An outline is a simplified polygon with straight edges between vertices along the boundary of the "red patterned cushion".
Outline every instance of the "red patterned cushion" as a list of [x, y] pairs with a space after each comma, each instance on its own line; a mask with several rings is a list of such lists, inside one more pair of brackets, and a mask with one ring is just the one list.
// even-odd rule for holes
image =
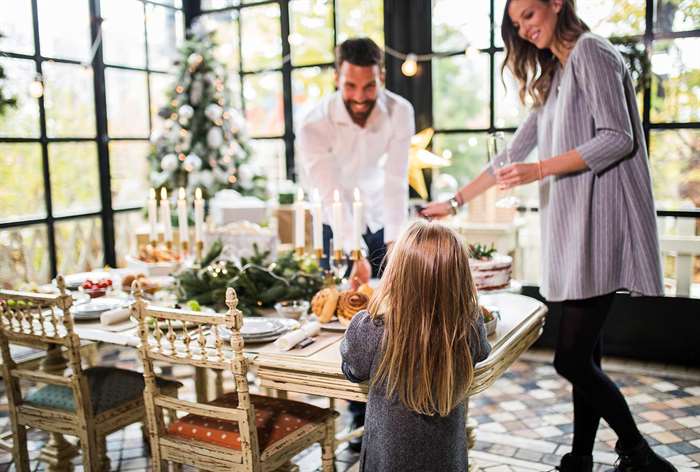
[[[261, 452], [293, 432], [308, 424], [321, 422], [331, 415], [333, 411], [299, 402], [255, 395], [251, 395], [251, 400], [255, 410], [258, 439]], [[241, 440], [237, 422], [217, 419], [190, 414], [169, 425], [169, 433], [186, 439], [194, 439], [237, 450], [241, 450]], [[216, 406], [237, 407], [238, 403], [237, 393], [231, 392], [209, 403]]]

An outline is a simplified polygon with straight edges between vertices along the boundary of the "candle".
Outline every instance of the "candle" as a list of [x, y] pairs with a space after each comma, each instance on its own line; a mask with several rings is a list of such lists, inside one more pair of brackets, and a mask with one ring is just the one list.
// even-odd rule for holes
[[166, 243], [172, 243], [173, 236], [172, 231], [170, 208], [167, 192], [166, 188], [161, 188], [161, 216], [163, 224], [164, 232], [164, 239]]
[[203, 242], [204, 215], [204, 201], [202, 197], [202, 193], [200, 188], [197, 188], [195, 192], [194, 210], [195, 224], [195, 238], [196, 242]]
[[188, 245], [188, 227], [187, 206], [185, 189], [181, 187], [179, 190], [179, 197], [177, 203], [178, 217], [179, 233], [180, 245], [185, 249]]
[[363, 203], [362, 203], [359, 189], [355, 187], [354, 191], [353, 214], [353, 249], [357, 250], [361, 250], [361, 243], [360, 243], [364, 230]]
[[340, 201], [340, 195], [337, 189], [334, 192], [334, 201], [332, 205], [332, 227], [334, 243], [333, 245], [336, 250], [343, 249], [342, 234], [342, 205]]
[[149, 242], [155, 245], [157, 238], [157, 209], [156, 192], [154, 188], [151, 188], [149, 193], [148, 206], [147, 205], [148, 212], [149, 234]]
[[295, 236], [294, 240], [296, 249], [305, 247], [305, 215], [304, 194], [303, 190], [299, 187], [297, 194], [295, 205], [295, 223], [294, 227], [295, 231]]
[[320, 198], [319, 190], [317, 188], [313, 190], [312, 206], [313, 228], [313, 246], [315, 250], [321, 249], [323, 248], [322, 229], [322, 208]]

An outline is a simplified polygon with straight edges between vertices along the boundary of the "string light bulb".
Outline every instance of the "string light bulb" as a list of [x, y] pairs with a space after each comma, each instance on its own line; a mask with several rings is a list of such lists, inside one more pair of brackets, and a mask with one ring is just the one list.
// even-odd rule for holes
[[415, 76], [418, 70], [417, 59], [416, 55], [412, 53], [408, 53], [401, 67], [401, 70], [404, 75], [408, 77], [412, 77]]
[[44, 88], [43, 79], [41, 75], [37, 74], [34, 79], [29, 85], [29, 92], [32, 97], [37, 99], [43, 96], [44, 92]]

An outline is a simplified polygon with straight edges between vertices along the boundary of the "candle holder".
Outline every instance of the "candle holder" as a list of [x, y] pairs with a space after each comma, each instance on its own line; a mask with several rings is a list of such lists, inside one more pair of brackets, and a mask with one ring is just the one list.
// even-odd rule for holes
[[342, 249], [337, 249], [333, 251], [333, 259], [337, 261], [342, 260], [344, 255]]
[[199, 240], [201, 241], [196, 241], [195, 246], [195, 259], [197, 263], [197, 264], [201, 264], [203, 253], [203, 248], [204, 246], [203, 241]]
[[314, 256], [319, 262], [323, 257], [323, 249], [319, 248], [316, 248], [314, 251]]
[[362, 260], [362, 251], [358, 249], [356, 249], [351, 251], [351, 260], [354, 261], [359, 261], [361, 258]]
[[295, 250], [295, 255], [299, 257], [303, 257], [305, 253], [305, 248], [303, 247], [296, 247]]
[[168, 251], [172, 251], [173, 244], [171, 240], [169, 240], [165, 242], [166, 247]]
[[155, 249], [157, 246], [157, 240], [151, 240], [149, 243], [150, 246]]
[[181, 244], [181, 254], [183, 259], [188, 254], [189, 250], [189, 246], [188, 241], [183, 241]]

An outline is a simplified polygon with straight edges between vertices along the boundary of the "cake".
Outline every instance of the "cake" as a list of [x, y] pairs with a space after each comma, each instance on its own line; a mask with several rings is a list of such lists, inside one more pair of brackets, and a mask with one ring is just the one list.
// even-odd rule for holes
[[492, 290], [509, 287], [511, 279], [512, 265], [512, 257], [496, 253], [496, 250], [493, 244], [489, 247], [479, 244], [469, 245], [469, 264], [473, 280], [477, 290], [482, 291]]

